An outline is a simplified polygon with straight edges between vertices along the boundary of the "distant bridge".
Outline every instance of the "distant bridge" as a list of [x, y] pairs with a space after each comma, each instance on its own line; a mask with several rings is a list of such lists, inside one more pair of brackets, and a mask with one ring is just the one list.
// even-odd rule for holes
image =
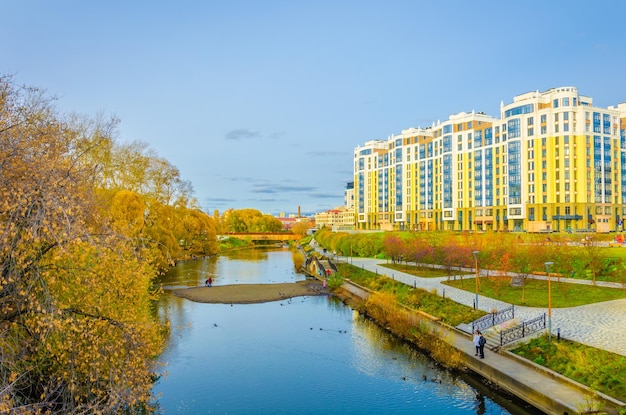
[[230, 233], [218, 236], [218, 239], [224, 239], [229, 237], [246, 240], [257, 241], [289, 241], [296, 240], [300, 239], [300, 236], [292, 233], [279, 232], [281, 233]]

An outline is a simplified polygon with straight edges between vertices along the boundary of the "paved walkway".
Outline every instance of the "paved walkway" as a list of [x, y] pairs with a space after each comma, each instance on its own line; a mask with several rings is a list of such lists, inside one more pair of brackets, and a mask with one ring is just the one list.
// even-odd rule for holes
[[[562, 337], [584, 344], [626, 356], [626, 299], [623, 299], [568, 308], [552, 308], [552, 330], [555, 337], [559, 330]], [[472, 292], [459, 289], [442, 284], [448, 278], [421, 278], [385, 267], [385, 260], [366, 258], [344, 257], [338, 256], [337, 260], [347, 262], [370, 271], [385, 275], [408, 285], [425, 289], [429, 291], [436, 290], [439, 295], [443, 295], [445, 289], [445, 296], [457, 302], [473, 307], [476, 295]], [[501, 310], [511, 305], [495, 299], [478, 295], [478, 309], [489, 312], [495, 309]], [[547, 308], [540, 308], [515, 306], [515, 315], [521, 320], [529, 320], [548, 312]], [[567, 281], [575, 283], [589, 283], [581, 280], [561, 278], [561, 281]]]

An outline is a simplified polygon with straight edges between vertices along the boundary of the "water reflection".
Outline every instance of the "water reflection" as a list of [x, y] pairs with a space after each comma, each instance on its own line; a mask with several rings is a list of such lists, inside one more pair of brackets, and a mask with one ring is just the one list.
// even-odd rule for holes
[[[332, 297], [302, 297], [270, 303], [242, 305], [200, 304], [166, 295], [159, 307], [160, 315], [172, 322], [172, 330], [169, 347], [160, 358], [167, 363], [168, 376], [155, 386], [155, 392], [163, 394], [158, 402], [166, 413], [205, 414], [211, 413], [247, 414], [252, 413], [275, 414], [343, 414], [347, 413], [370, 414], [442, 413], [461, 414], [532, 414], [503, 396], [495, 395], [469, 377], [460, 377], [443, 370], [430, 359]], [[223, 284], [240, 283], [245, 280], [269, 282], [270, 277], [278, 282], [298, 280], [305, 277], [294, 273], [290, 253], [286, 251], [265, 251], [266, 259], [259, 262], [221, 257], [182, 264], [163, 280], [165, 286], [191, 286], [202, 282], [194, 272], [215, 272], [217, 281]], [[249, 264], [256, 264], [257, 275], [250, 273]]]
[[[238, 250], [232, 251], [220, 256], [207, 257], [181, 262], [175, 267], [170, 269], [162, 279], [162, 287], [167, 290], [205, 285], [206, 278], [213, 277], [213, 285], [252, 284], [265, 284], [270, 283], [293, 282], [305, 279], [305, 275], [296, 273], [290, 251], [283, 248], [254, 248], [256, 249]], [[270, 253], [272, 261], [268, 260]]]
[[275, 247], [258, 247], [253, 249], [244, 249], [228, 251], [223, 254], [222, 253], [222, 257], [232, 260], [248, 261], [257, 262], [266, 260], [268, 257], [268, 252], [273, 252], [278, 249]]

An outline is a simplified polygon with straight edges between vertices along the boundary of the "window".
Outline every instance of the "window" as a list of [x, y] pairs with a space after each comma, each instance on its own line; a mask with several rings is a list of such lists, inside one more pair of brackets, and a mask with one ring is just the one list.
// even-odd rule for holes
[[603, 114], [603, 133], [606, 134], [610, 134], [611, 129], [610, 128], [610, 115], [608, 114]]
[[511, 116], [523, 114], [532, 113], [534, 108], [533, 104], [526, 104], [528, 105], [524, 105], [510, 109], [505, 112], [505, 118], [511, 117]]
[[508, 126], [507, 126], [509, 133], [508, 133], [510, 138], [518, 138], [520, 135], [520, 120], [518, 119], [512, 119], [507, 122]]
[[601, 131], [601, 118], [600, 113], [596, 112], [594, 112], [593, 115], [593, 132], [596, 133], [600, 133]]

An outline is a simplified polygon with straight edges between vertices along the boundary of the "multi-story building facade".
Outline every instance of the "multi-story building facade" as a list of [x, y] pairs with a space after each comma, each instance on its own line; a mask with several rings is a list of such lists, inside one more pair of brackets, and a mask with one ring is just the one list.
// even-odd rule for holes
[[333, 209], [322, 212], [316, 213], [315, 218], [315, 224], [318, 229], [325, 227], [333, 230], [334, 231], [345, 231], [354, 229], [354, 210], [348, 209], [344, 206], [340, 206]]
[[561, 87], [542, 92], [532, 92], [516, 96], [511, 104], [502, 105], [499, 119], [477, 112], [456, 114], [427, 128], [410, 128], [385, 140], [372, 140], [356, 148], [354, 154], [354, 182], [356, 229], [454, 230], [502, 230], [535, 232], [590, 230], [600, 232], [621, 230], [626, 213], [626, 104], [605, 108], [594, 107], [590, 97], [580, 95], [575, 87]]

